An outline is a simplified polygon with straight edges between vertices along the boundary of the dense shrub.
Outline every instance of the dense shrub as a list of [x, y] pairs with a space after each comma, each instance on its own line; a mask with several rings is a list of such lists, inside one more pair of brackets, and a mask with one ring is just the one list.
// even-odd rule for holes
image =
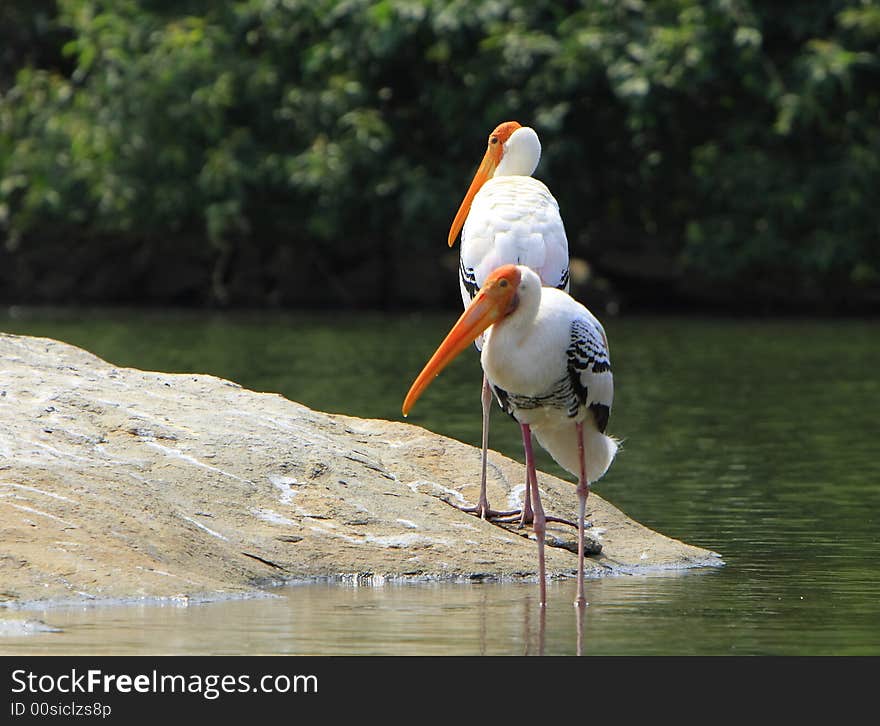
[[445, 232], [493, 125], [512, 117], [537, 128], [545, 148], [539, 172], [560, 201], [573, 255], [585, 258], [628, 299], [647, 303], [678, 298], [766, 307], [836, 308], [877, 304], [880, 291], [880, 6], [866, 0], [761, 3], [738, 0], [465, 1], [255, 0], [221, 3], [144, 0], [59, 0], [55, 3], [13, 0], [0, 11], [5, 52], [0, 58], [0, 297], [7, 300], [141, 300], [184, 303], [381, 305], [458, 300]]

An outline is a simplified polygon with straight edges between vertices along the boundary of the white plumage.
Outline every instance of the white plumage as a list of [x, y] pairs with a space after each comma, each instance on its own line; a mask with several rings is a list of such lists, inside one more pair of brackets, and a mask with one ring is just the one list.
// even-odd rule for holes
[[466, 276], [470, 272], [478, 290], [493, 270], [504, 264], [520, 264], [532, 268], [547, 286], [569, 290], [568, 270], [569, 266], [568, 244], [558, 204], [546, 185], [531, 176], [496, 176], [484, 184], [475, 196], [463, 228], [460, 258], [460, 284], [463, 303], [467, 307], [476, 291], [473, 286], [466, 285]]
[[486, 334], [480, 358], [486, 380], [503, 408], [520, 423], [526, 454], [527, 487], [526, 500], [531, 501], [534, 512], [534, 527], [539, 547], [539, 569], [542, 605], [546, 600], [544, 556], [545, 516], [541, 505], [531, 445], [532, 432], [555, 461], [578, 478], [579, 515], [578, 524], [578, 605], [585, 605], [583, 576], [585, 506], [591, 483], [606, 473], [617, 451], [617, 442], [605, 433], [613, 400], [613, 382], [607, 338], [601, 323], [586, 308], [563, 291], [542, 286], [539, 276], [527, 266], [505, 265], [493, 271], [411, 387], [402, 408], [405, 416], [426, 387], [452, 360], [482, 334]]
[[587, 479], [592, 483], [605, 474], [617, 450], [617, 442], [603, 433], [613, 401], [613, 379], [605, 329], [591, 312], [563, 291], [541, 286], [538, 277], [528, 268], [521, 267], [517, 309], [498, 321], [487, 332], [491, 334], [481, 353], [482, 367], [502, 406], [520, 423], [529, 425], [541, 445], [557, 463], [576, 477], [580, 476], [580, 458], [573, 424], [587, 422], [583, 428]]
[[[448, 242], [451, 247], [461, 230], [459, 281], [463, 304], [466, 308], [492, 271], [505, 264], [526, 265], [537, 273], [544, 285], [569, 291], [569, 263], [567, 238], [557, 202], [545, 185], [532, 177], [541, 157], [541, 146], [536, 131], [512, 121], [500, 124], [490, 135], [484, 157], [460, 206], [449, 232]], [[482, 391], [482, 457], [480, 495], [477, 506], [462, 508], [485, 517], [511, 513], [490, 510], [486, 490], [488, 436], [491, 396], [485, 376]], [[531, 516], [527, 482], [526, 503], [522, 511], [522, 521], [527, 522]], [[483, 335], [473, 342], [479, 351], [483, 345]]]
[[461, 246], [459, 271], [462, 300], [465, 308], [492, 271], [504, 264], [520, 264], [533, 268], [546, 286], [569, 290], [569, 259], [567, 238], [557, 202], [544, 183], [532, 177], [541, 157], [541, 145], [536, 132], [515, 122], [506, 122], [499, 125], [490, 135], [485, 155], [464, 198], [450, 230], [449, 243], [451, 247], [461, 228]]

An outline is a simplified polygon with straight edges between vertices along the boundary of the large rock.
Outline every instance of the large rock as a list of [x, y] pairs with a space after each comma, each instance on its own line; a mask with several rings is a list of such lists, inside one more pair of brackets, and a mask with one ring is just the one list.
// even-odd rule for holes
[[[412, 425], [324, 414], [273, 394], [257, 393], [213, 376], [154, 373], [116, 367], [80, 349], [52, 340], [0, 334], [0, 602], [7, 604], [104, 598], [211, 597], [248, 594], [272, 584], [317, 578], [372, 579], [406, 578], [455, 579], [535, 577], [537, 551], [529, 530], [489, 523], [457, 510], [446, 502], [475, 502], [479, 478], [479, 450]], [[667, 538], [638, 524], [593, 493], [587, 503], [592, 535], [602, 551], [589, 559], [590, 575], [722, 564], [717, 554]], [[493, 452], [490, 470], [490, 502], [516, 506], [522, 495], [523, 467]], [[572, 528], [553, 524], [546, 558], [549, 573], [569, 577], [576, 571]], [[577, 502], [573, 484], [542, 474], [539, 482], [547, 512], [574, 518]]]

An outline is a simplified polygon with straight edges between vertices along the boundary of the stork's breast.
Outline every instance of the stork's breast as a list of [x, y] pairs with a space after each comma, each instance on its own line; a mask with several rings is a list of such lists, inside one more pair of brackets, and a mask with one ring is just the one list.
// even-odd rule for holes
[[495, 267], [509, 263], [527, 265], [538, 272], [545, 284], [556, 285], [567, 266], [568, 261], [567, 242], [557, 203], [544, 184], [530, 177], [499, 177], [488, 181], [476, 196], [466, 222], [462, 238], [462, 259], [467, 266], [475, 270], [479, 285]]

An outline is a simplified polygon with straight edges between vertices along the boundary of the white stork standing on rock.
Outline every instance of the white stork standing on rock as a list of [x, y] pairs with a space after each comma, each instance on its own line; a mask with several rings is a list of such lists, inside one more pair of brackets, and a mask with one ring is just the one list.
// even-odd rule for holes
[[[460, 283], [463, 304], [467, 307], [492, 271], [504, 264], [525, 264], [535, 271], [544, 285], [569, 291], [569, 259], [567, 239], [557, 202], [544, 184], [531, 176], [540, 161], [541, 147], [536, 131], [513, 120], [498, 125], [490, 135], [486, 152], [451, 226], [447, 242], [451, 248], [461, 230]], [[480, 497], [476, 506], [461, 508], [484, 518], [515, 513], [490, 510], [486, 492], [488, 435], [492, 394], [484, 374], [481, 399], [483, 419]], [[527, 480], [522, 517], [524, 523], [531, 520], [529, 484]], [[478, 351], [482, 348], [482, 337], [475, 340]]]
[[589, 310], [559, 289], [544, 287], [535, 271], [523, 265], [504, 265], [492, 272], [413, 384], [402, 407], [405, 417], [427, 386], [460, 353], [483, 334], [481, 362], [486, 379], [502, 407], [520, 423], [526, 455], [527, 480], [530, 485], [539, 558], [540, 602], [546, 605], [546, 589], [544, 556], [545, 518], [538, 489], [531, 440], [533, 430], [539, 442], [560, 466], [578, 477], [579, 516], [578, 523], [578, 592], [575, 604], [584, 607], [584, 536], [585, 508], [590, 485], [607, 471], [616, 453], [618, 443], [605, 433], [613, 398], [613, 383], [607, 339], [602, 325]]

